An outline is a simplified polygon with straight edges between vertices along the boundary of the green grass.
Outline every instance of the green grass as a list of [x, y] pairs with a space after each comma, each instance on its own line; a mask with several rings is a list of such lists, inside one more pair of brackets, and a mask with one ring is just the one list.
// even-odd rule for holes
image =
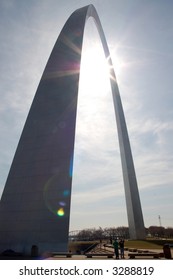
[[[173, 244], [173, 239], [169, 240], [161, 239], [150, 239], [152, 238], [145, 240], [129, 240], [125, 241], [125, 247], [131, 249], [129, 248], [144, 249], [162, 249], [164, 244], [169, 243]], [[74, 253], [87, 250], [90, 246], [96, 243], [99, 243], [99, 241], [95, 240], [97, 241], [81, 241], [69, 242], [69, 250]], [[107, 242], [106, 240], [105, 242]]]
[[151, 239], [149, 240], [131, 240], [125, 241], [125, 247], [129, 248], [146, 249], [162, 249], [164, 244], [169, 243], [173, 244], [173, 240], [169, 240], [155, 239]]

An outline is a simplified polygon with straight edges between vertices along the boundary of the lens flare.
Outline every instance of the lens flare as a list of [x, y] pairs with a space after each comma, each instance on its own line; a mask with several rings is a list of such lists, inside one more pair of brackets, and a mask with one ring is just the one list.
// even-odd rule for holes
[[59, 205], [63, 207], [67, 205], [66, 204], [64, 201], [60, 201], [59, 204]]
[[60, 208], [59, 210], [58, 208], [57, 215], [61, 217], [64, 216], [65, 213], [63, 208]]
[[69, 169], [69, 176], [72, 177], [73, 171], [73, 154], [71, 157]]
[[59, 178], [59, 174], [57, 174], [49, 178], [49, 179], [44, 186], [43, 195], [45, 205], [48, 210], [55, 215], [60, 217], [64, 216], [66, 212], [66, 208], [68, 204], [70, 193], [70, 191], [64, 186], [60, 186], [60, 190], [57, 189], [58, 182]]
[[68, 190], [64, 190], [63, 193], [64, 196], [66, 197], [70, 195], [70, 191]]

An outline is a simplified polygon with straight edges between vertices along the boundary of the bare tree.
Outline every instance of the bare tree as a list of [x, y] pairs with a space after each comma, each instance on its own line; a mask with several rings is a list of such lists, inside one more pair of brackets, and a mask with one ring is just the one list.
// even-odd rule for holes
[[156, 226], [150, 226], [148, 229], [148, 231], [151, 235], [153, 237], [160, 237], [158, 238], [164, 237], [165, 233], [165, 228], [164, 227]]
[[173, 236], [173, 228], [171, 227], [169, 227], [165, 229], [165, 236], [168, 238], [172, 238]]

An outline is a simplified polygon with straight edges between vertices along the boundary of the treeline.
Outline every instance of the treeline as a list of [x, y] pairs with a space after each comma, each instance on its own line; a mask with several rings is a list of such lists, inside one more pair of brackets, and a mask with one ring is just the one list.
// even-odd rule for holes
[[[74, 240], [85, 241], [102, 240], [109, 239], [110, 241], [116, 239], [114, 238], [118, 238], [129, 239], [129, 228], [124, 226], [123, 226], [115, 228], [116, 227], [102, 228], [101, 227], [97, 229], [95, 228], [89, 229], [85, 229], [78, 231], [75, 235], [71, 236], [71, 239]], [[163, 228], [165, 227], [155, 226], [151, 226], [148, 228], [146, 228], [146, 235], [147, 237], [158, 238], [173, 238], [173, 227]]]
[[165, 238], [173, 238], [173, 227], [167, 227], [167, 228], [159, 226], [151, 226], [148, 228], [146, 228], [146, 232], [148, 236], [154, 237]]
[[116, 237], [124, 237], [124, 239], [130, 238], [129, 237], [129, 232], [128, 227], [122, 227], [114, 228], [112, 227], [108, 228], [104, 228], [104, 229], [100, 227], [99, 229], [91, 228], [93, 229], [84, 229], [78, 232], [75, 237], [76, 237], [76, 240], [90, 241], [95, 240], [112, 239], [110, 238], [114, 239]]

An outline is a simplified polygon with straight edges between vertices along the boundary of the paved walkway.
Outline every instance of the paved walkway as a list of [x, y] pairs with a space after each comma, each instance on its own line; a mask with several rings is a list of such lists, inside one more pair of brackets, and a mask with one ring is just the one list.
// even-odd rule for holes
[[[71, 258], [64, 256], [56, 256], [56, 255], [52, 257], [47, 258], [47, 259], [52, 260], [105, 260], [105, 259], [109, 261], [110, 260], [116, 260], [115, 257], [111, 258], [107, 258], [106, 253], [106, 251], [105, 252], [105, 256], [95, 256], [91, 258], [87, 258], [85, 255], [75, 255], [75, 254], [70, 257]], [[165, 257], [163, 255], [163, 250], [161, 249], [151, 249], [153, 250], [148, 249], [148, 252], [157, 253], [162, 253], [162, 256], [158, 259], [154, 259], [153, 257], [149, 256], [140, 256], [140, 255], [136, 258], [134, 259], [151, 259], [158, 260], [165, 259]], [[125, 250], [124, 255], [124, 260], [129, 260], [129, 258], [128, 254], [130, 253], [132, 253], [127, 250]], [[109, 251], [107, 251], [108, 252], [110, 253], [113, 252], [113, 249], [109, 248]], [[173, 257], [173, 249], [171, 249], [172, 259]], [[141, 251], [144, 251], [144, 249], [141, 249]], [[139, 248], [138, 250], [140, 250]]]

